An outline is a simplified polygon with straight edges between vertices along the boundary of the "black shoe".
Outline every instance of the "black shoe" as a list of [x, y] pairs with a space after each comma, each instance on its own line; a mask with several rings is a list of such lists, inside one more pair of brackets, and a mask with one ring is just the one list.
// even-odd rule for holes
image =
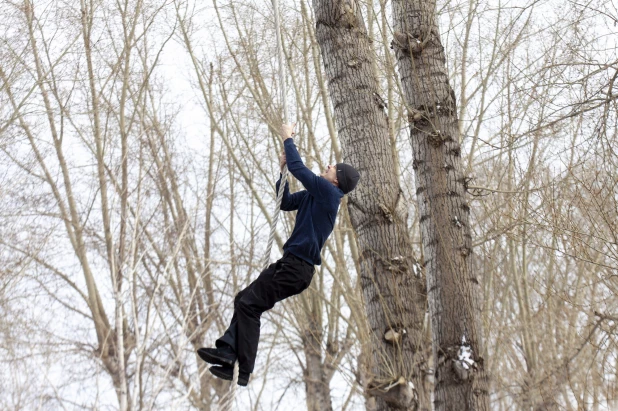
[[197, 352], [201, 359], [211, 364], [225, 366], [233, 366], [236, 360], [236, 356], [234, 352], [231, 348], [201, 348], [197, 350]]
[[[231, 381], [233, 378], [233, 367], [223, 366], [213, 366], [208, 369], [213, 375], [221, 379]], [[250, 375], [250, 373], [240, 371], [238, 379], [238, 385], [243, 386], [247, 386]]]

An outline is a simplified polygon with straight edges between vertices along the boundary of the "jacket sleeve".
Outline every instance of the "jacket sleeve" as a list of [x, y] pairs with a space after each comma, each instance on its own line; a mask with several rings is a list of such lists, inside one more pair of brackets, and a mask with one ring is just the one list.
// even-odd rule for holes
[[[297, 210], [302, 200], [307, 193], [307, 191], [305, 190], [291, 194], [290, 195], [289, 188], [289, 183], [287, 182], [285, 183], [280, 209], [284, 211], [290, 211]], [[279, 190], [281, 179], [281, 174], [279, 179], [276, 183], [276, 193], [277, 195]]]
[[302, 161], [292, 138], [285, 139], [284, 145], [288, 169], [293, 176], [303, 184], [309, 194], [310, 194], [319, 201], [330, 194], [329, 192], [328, 181], [314, 174], [311, 170], [306, 167]]

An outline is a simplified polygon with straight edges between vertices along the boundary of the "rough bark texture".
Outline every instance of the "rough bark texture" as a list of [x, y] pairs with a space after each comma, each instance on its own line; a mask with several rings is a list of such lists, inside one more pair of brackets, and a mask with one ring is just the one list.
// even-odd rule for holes
[[312, 309], [307, 315], [307, 326], [303, 332], [303, 344], [306, 360], [306, 367], [304, 371], [304, 376], [306, 392], [307, 406], [307, 411], [333, 411], [329, 385], [330, 377], [327, 372], [326, 365], [323, 361], [322, 356], [322, 348], [321, 344], [323, 337], [322, 326], [319, 313]]
[[[466, 200], [466, 177], [462, 174], [460, 158], [461, 153], [455, 97], [448, 80], [444, 50], [440, 40], [436, 19], [435, 1], [395, 0], [393, 4], [394, 26], [394, 39], [392, 45], [395, 50], [409, 115], [419, 209], [421, 214], [420, 221], [425, 260], [429, 307], [432, 323], [434, 360], [436, 365], [435, 410], [489, 410], [488, 379], [481, 356], [484, 351], [481, 328], [480, 274], [472, 272], [471, 257], [471, 231], [469, 225], [469, 206]], [[462, 352], [469, 348], [472, 352], [470, 361], [462, 361]]]
[[[426, 301], [422, 271], [416, 267], [406, 224], [407, 208], [395, 171], [389, 138], [385, 105], [378, 93], [378, 80], [372, 64], [374, 56], [358, 4], [352, 0], [313, 0], [316, 19], [316, 36], [319, 43], [345, 162], [354, 165], [362, 176], [357, 189], [348, 195], [348, 211], [358, 238], [359, 250], [361, 285], [371, 332], [371, 345], [373, 354], [370, 379], [364, 383], [368, 397], [368, 407], [375, 410], [397, 409], [406, 410], [429, 409], [430, 403], [428, 391], [425, 386], [426, 356], [423, 347], [423, 318], [426, 307]], [[393, 337], [390, 342], [384, 337], [388, 334]]]

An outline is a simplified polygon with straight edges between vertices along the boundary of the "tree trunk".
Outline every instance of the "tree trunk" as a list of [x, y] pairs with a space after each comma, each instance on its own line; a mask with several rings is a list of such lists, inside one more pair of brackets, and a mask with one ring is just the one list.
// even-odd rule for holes
[[395, 0], [393, 4], [394, 30], [393, 46], [395, 50], [409, 115], [418, 201], [427, 280], [429, 306], [432, 323], [434, 360], [436, 365], [435, 410], [489, 410], [488, 379], [481, 356], [484, 351], [481, 328], [480, 273], [471, 272], [471, 231], [469, 225], [470, 208], [466, 200], [466, 180], [461, 171], [460, 158], [461, 150], [455, 96], [449, 84], [444, 52], [437, 25], [435, 1], [409, 1]]
[[329, 385], [330, 379], [326, 372], [326, 365], [323, 361], [322, 356], [322, 347], [323, 331], [321, 322], [321, 304], [317, 301], [317, 296], [311, 291], [311, 307], [306, 314], [306, 325], [303, 331], [302, 339], [306, 360], [306, 365], [304, 373], [307, 407], [307, 411], [333, 411]]
[[396, 175], [390, 144], [385, 104], [377, 93], [379, 89], [377, 77], [373, 64], [374, 56], [358, 4], [353, 1], [329, 0], [313, 0], [316, 19], [316, 36], [319, 43], [345, 162], [349, 163], [359, 170], [361, 177], [358, 187], [348, 197], [348, 208], [352, 224], [358, 235], [361, 285], [371, 332], [371, 345], [373, 353], [370, 381], [363, 381], [368, 395], [375, 397], [378, 410], [392, 409], [411, 410], [430, 409], [429, 392], [425, 389], [426, 357], [423, 348], [423, 316], [427, 307], [421, 269], [416, 265], [407, 228], [407, 206]]

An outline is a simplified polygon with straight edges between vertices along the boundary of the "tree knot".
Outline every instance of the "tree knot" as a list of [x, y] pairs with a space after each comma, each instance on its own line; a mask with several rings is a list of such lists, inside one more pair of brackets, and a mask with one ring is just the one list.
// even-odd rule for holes
[[411, 33], [395, 31], [393, 35], [393, 39], [391, 42], [391, 49], [395, 50], [397, 49], [401, 50], [404, 55], [409, 55], [411, 54], [415, 56], [419, 55], [422, 51], [426, 43], [422, 41], [419, 36], [415, 36]]
[[390, 209], [385, 205], [380, 203], [379, 206], [379, 207], [382, 212], [384, 217], [391, 223], [395, 222], [394, 221], [394, 218], [392, 213]]
[[446, 136], [439, 130], [435, 130], [431, 133], [429, 133], [427, 138], [429, 143], [430, 144], [434, 147], [436, 148], [441, 146], [445, 141], [446, 140]]
[[402, 376], [389, 380], [384, 381], [372, 380], [367, 384], [367, 393], [371, 396], [382, 398], [391, 408], [404, 410], [417, 409], [418, 405], [418, 393], [413, 383]]
[[400, 345], [403, 339], [407, 334], [407, 330], [401, 325], [395, 325], [390, 327], [385, 330], [383, 338], [388, 343], [392, 345]]

